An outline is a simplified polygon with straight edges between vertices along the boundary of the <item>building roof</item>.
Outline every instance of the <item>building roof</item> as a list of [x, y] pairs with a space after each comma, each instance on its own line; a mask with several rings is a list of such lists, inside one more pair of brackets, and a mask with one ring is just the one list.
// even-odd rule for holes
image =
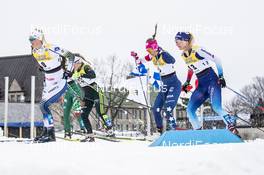
[[35, 91], [36, 97], [36, 101], [40, 101], [41, 99], [42, 90], [43, 86], [43, 75], [39, 70], [38, 64], [35, 60], [32, 55], [19, 55], [15, 56], [12, 56], [0, 57], [0, 100], [3, 100], [4, 96], [4, 77], [8, 76], [9, 78], [9, 88], [10, 86], [15, 79], [19, 85], [24, 92], [25, 97], [25, 101], [28, 102], [30, 101], [31, 87], [31, 76], [36, 76], [36, 88], [35, 86], [36, 92]]

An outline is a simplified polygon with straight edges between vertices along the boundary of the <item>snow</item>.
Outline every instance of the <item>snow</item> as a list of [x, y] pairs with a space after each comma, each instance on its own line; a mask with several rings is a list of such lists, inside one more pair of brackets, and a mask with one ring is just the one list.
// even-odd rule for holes
[[151, 142], [135, 141], [124, 141], [117, 143], [105, 141], [97, 139], [95, 143], [85, 143], [57, 140], [57, 142], [41, 144], [29, 144], [13, 142], [3, 143], [0, 144], [0, 170], [2, 175], [11, 175], [15, 174], [24, 175], [45, 175], [49, 174], [76, 175], [83, 175], [88, 174], [95, 175], [99, 174], [130, 175], [143, 174], [141, 175], [183, 174], [197, 174], [210, 175], [214, 174], [225, 175], [237, 174], [241, 175], [246, 174], [263, 174], [264, 170], [263, 166], [264, 158], [264, 140], [260, 140], [239, 144], [204, 145], [185, 147], [147, 147]]

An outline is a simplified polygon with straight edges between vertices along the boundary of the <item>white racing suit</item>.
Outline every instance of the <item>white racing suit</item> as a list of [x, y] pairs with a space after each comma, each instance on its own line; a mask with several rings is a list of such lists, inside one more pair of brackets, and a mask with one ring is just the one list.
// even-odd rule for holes
[[49, 111], [49, 106], [53, 103], [57, 102], [62, 95], [63, 95], [67, 88], [67, 83], [65, 78], [64, 80], [64, 71], [62, 63], [62, 59], [66, 59], [68, 64], [67, 67], [66, 71], [70, 72], [71, 71], [73, 67], [74, 55], [71, 53], [59, 47], [51, 45], [52, 44], [43, 44], [43, 46], [39, 49], [34, 49], [32, 50], [32, 54], [39, 64], [45, 75], [43, 91], [42, 95], [42, 99], [40, 103], [40, 108], [43, 115], [44, 127], [48, 128], [54, 126], [53, 118], [50, 109]]

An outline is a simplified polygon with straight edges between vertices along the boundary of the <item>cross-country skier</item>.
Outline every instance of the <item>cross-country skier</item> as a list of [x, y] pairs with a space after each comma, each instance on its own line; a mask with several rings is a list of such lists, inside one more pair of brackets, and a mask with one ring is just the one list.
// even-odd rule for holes
[[[235, 127], [228, 113], [222, 109], [221, 92], [221, 88], [223, 88], [227, 85], [223, 75], [223, 71], [221, 63], [219, 59], [214, 55], [209, 52], [203, 48], [193, 44], [194, 40], [192, 34], [188, 32], [178, 32], [175, 37], [175, 41], [178, 48], [183, 51], [182, 56], [183, 59], [188, 66], [188, 74], [187, 79], [182, 88], [186, 92], [188, 91], [188, 87], [190, 83], [193, 73], [195, 73], [197, 77], [198, 81], [198, 86], [192, 94], [189, 101], [187, 108], [187, 114], [190, 121], [194, 130], [201, 129], [201, 124], [198, 120], [196, 113], [196, 111], [209, 97], [211, 102], [213, 110], [220, 115], [227, 126], [228, 129], [235, 134], [239, 134]], [[215, 63], [217, 70], [218, 74], [216, 74], [212, 67], [211, 62]]]
[[[80, 129], [82, 132], [83, 134], [85, 131], [85, 127], [81, 117], [81, 111], [82, 113], [81, 106], [81, 101], [83, 100], [84, 94], [81, 88], [78, 83], [76, 83], [72, 77], [71, 77], [67, 79], [68, 86], [71, 88], [68, 88], [64, 96], [64, 101], [63, 105], [64, 113], [63, 117], [64, 121], [65, 138], [67, 137], [71, 138], [72, 133], [71, 130], [71, 111], [73, 111], [74, 117], [76, 117], [79, 123]], [[78, 61], [79, 61], [79, 54], [75, 54], [75, 60]], [[73, 69], [72, 73], [73, 75], [73, 71], [74, 71]]]
[[[32, 53], [34, 57], [37, 61], [41, 69], [44, 73], [45, 80], [44, 81], [44, 85], [42, 97], [42, 101], [40, 103], [40, 107], [42, 114], [43, 112], [44, 126], [43, 131], [41, 135], [36, 137], [34, 140], [38, 142], [46, 142], [55, 141], [55, 133], [53, 119], [51, 111], [49, 110], [49, 106], [53, 103], [57, 102], [67, 89], [67, 85], [66, 80], [69, 76], [71, 71], [73, 67], [74, 55], [70, 52], [59, 47], [47, 43], [44, 38], [44, 35], [41, 29], [34, 29], [30, 35], [29, 40], [31, 43]], [[64, 59], [68, 60], [68, 66], [64, 69], [62, 64]]]
[[79, 84], [82, 88], [84, 92], [83, 105], [81, 116], [87, 131], [85, 139], [81, 140], [84, 141], [93, 142], [94, 138], [91, 124], [89, 119], [89, 115], [94, 105], [95, 105], [96, 112], [103, 122], [103, 124], [108, 133], [112, 136], [113, 135], [111, 118], [106, 114], [104, 103], [104, 95], [102, 91], [95, 81], [96, 80], [96, 76], [95, 72], [89, 64], [85, 64], [83, 60], [78, 57], [76, 57], [80, 59], [79, 60], [75, 60], [74, 66], [74, 70], [73, 79], [76, 79]]
[[149, 54], [145, 58], [145, 60], [139, 58], [135, 52], [131, 52], [131, 55], [136, 59], [138, 64], [141, 64], [142, 61], [151, 61], [158, 69], [160, 74], [162, 85], [154, 103], [152, 110], [154, 115], [155, 120], [157, 129], [159, 133], [163, 133], [163, 125], [161, 113], [163, 107], [164, 107], [166, 119], [167, 119], [167, 126], [166, 130], [176, 130], [176, 120], [172, 113], [177, 103], [181, 90], [181, 83], [177, 77], [174, 67], [175, 59], [167, 52], [158, 46], [157, 40], [151, 38], [146, 41], [146, 49]]

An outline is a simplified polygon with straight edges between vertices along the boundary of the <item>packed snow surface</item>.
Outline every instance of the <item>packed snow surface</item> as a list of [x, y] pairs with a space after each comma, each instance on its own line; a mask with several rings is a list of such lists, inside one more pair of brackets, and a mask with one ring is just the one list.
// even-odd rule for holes
[[147, 147], [152, 142], [146, 141], [130, 141], [112, 142], [96, 139], [96, 142], [92, 143], [71, 142], [57, 139], [57, 142], [40, 144], [31, 144], [12, 142], [8, 142], [0, 143], [0, 169], [1, 175], [59, 175], [95, 175], [100, 174], [104, 175], [108, 174], [119, 175], [158, 175], [177, 174], [182, 175], [189, 174], [216, 175], [253, 174], [264, 175], [264, 140], [258, 140], [244, 143], [191, 146], [186, 147], [182, 146], [174, 147]]

